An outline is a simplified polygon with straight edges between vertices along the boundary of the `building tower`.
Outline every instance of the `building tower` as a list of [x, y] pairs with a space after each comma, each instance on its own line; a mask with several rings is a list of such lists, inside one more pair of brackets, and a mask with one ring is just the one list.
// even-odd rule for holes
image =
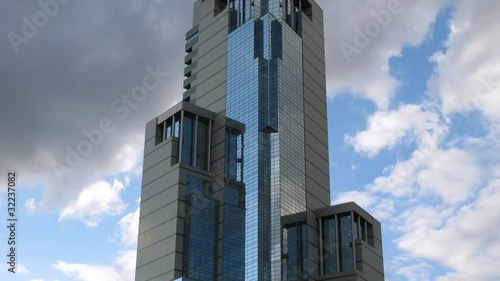
[[147, 124], [146, 131], [136, 276], [136, 280], [221, 280], [225, 281], [338, 280], [383, 280], [382, 252], [380, 223], [352, 202], [330, 207], [330, 201], [323, 16], [321, 8], [312, 0], [198, 0], [194, 3], [193, 26], [186, 34], [186, 62], [183, 100]]

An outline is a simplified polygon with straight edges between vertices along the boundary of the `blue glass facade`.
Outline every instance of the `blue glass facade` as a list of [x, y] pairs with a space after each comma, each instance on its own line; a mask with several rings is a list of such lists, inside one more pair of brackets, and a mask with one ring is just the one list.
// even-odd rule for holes
[[308, 274], [307, 243], [307, 227], [305, 223], [295, 223], [295, 224], [284, 226], [283, 231], [283, 260], [282, 264], [283, 272], [283, 280], [294, 281], [303, 280], [307, 280]]
[[[183, 250], [183, 261], [185, 270], [184, 277], [188, 280], [211, 280], [216, 277], [217, 269], [217, 237], [222, 237], [222, 280], [235, 281], [245, 281], [245, 267], [244, 250], [242, 246], [245, 242], [245, 212], [243, 187], [238, 185], [232, 186], [226, 186], [221, 190], [214, 190], [212, 182], [204, 180], [194, 175], [187, 175], [186, 180], [185, 197], [184, 230], [185, 236]], [[222, 213], [223, 224], [222, 233], [217, 233], [217, 227], [220, 213]]]
[[354, 251], [352, 228], [352, 220], [350, 215], [341, 216], [338, 220], [339, 228], [338, 236], [339, 235], [338, 241], [339, 247], [339, 262], [340, 266], [339, 270], [340, 272], [344, 271], [348, 271], [354, 269], [354, 264], [353, 249]]
[[241, 188], [226, 186], [224, 189], [224, 207], [223, 214], [224, 218], [223, 231], [223, 240], [222, 255], [223, 259], [222, 264], [222, 280], [228, 280], [241, 281], [245, 280], [245, 263], [244, 248], [243, 246], [245, 242], [245, 219], [244, 194], [241, 194]]
[[[259, 152], [268, 149], [265, 139], [269, 138], [259, 132], [259, 120], [256, 115], [259, 111], [259, 69], [263, 63], [263, 59], [257, 56], [258, 51], [254, 47], [256, 34], [260, 21], [250, 21], [231, 34], [228, 39], [227, 91], [226, 102], [226, 116], [244, 124], [246, 129], [244, 140], [244, 177], [243, 181], [246, 187], [246, 206], [247, 210], [246, 219], [246, 225], [255, 225], [251, 228], [247, 227], [246, 232], [245, 252], [246, 258], [246, 280], [266, 280], [257, 278], [259, 274], [266, 270], [262, 264], [260, 268], [257, 257], [265, 257], [264, 248], [259, 249], [259, 243], [264, 243], [268, 250], [270, 243], [262, 240], [269, 236], [265, 231], [269, 229], [269, 210], [259, 204], [259, 197], [263, 199], [269, 198], [269, 191], [259, 190], [258, 186], [267, 182], [269, 177], [260, 171], [269, 169], [264, 162], [259, 163], [259, 159], [266, 154]], [[267, 225], [267, 228], [258, 228], [257, 224]], [[266, 262], [268, 272], [270, 262]]]
[[282, 275], [286, 276], [281, 267], [283, 254], [281, 216], [304, 212], [306, 207], [305, 194], [303, 88], [302, 65], [302, 39], [287, 25], [266, 14], [262, 18], [249, 21], [235, 29], [228, 37], [226, 112], [227, 117], [244, 124], [246, 128], [244, 136], [243, 180], [246, 192], [246, 280], [283, 280]]
[[323, 274], [329, 274], [338, 272], [337, 257], [337, 233], [336, 229], [337, 229], [335, 217], [330, 219], [323, 222], [323, 240], [324, 248], [323, 252], [325, 253], [323, 259], [324, 264], [323, 267], [325, 268]]
[[183, 253], [184, 257], [184, 263], [187, 270], [186, 277], [196, 280], [209, 280], [214, 278], [215, 242], [216, 203], [207, 192], [205, 187], [208, 183], [195, 176], [188, 175], [186, 179], [185, 200], [185, 219], [184, 228], [186, 236]]

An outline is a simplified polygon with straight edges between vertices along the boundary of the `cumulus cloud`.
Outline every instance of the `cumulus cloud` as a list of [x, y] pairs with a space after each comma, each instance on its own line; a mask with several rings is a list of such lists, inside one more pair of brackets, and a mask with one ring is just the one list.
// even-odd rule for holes
[[115, 180], [112, 184], [105, 181], [101, 181], [86, 188], [79, 194], [78, 198], [69, 204], [60, 212], [59, 221], [70, 219], [78, 219], [83, 221], [87, 226], [92, 227], [98, 225], [105, 215], [115, 216], [121, 214], [126, 209], [127, 205], [122, 200], [120, 194], [125, 187], [122, 181]]
[[429, 280], [430, 274], [431, 274], [432, 266], [429, 264], [425, 262], [421, 262], [408, 266], [403, 266], [399, 268], [398, 268], [396, 273], [400, 275], [405, 277], [407, 281], [416, 281]]
[[439, 129], [443, 129], [440, 124], [439, 116], [434, 112], [424, 110], [420, 105], [403, 105], [396, 110], [388, 111], [379, 111], [369, 117], [368, 121], [367, 130], [358, 133], [354, 136], [346, 135], [345, 141], [353, 146], [356, 152], [366, 153], [370, 157], [376, 156], [382, 149], [390, 149], [395, 147], [401, 140], [407, 136], [417, 138], [417, 141], [430, 140], [425, 138], [427, 134]]
[[123, 281], [131, 280], [135, 280], [135, 276], [136, 258], [137, 254], [136, 250], [129, 250], [127, 251], [122, 251], [118, 257], [115, 262], [116, 266], [120, 269], [121, 273], [124, 277]]
[[387, 220], [393, 216], [395, 211], [395, 205], [394, 201], [390, 198], [384, 198], [373, 192], [368, 190], [369, 191], [353, 191], [343, 192], [337, 195], [337, 197], [331, 203], [332, 205], [339, 204], [352, 201], [354, 202], [367, 211], [379, 220]]
[[[111, 3], [93, 0], [89, 1], [73, 1], [61, 6], [56, 15], [43, 27], [25, 44], [19, 44], [17, 54], [6, 36], [0, 43], [0, 91], [2, 95], [0, 106], [0, 155], [0, 171], [15, 170], [22, 174], [22, 185], [43, 188], [43, 195], [37, 207], [58, 212], [79, 196], [84, 189], [106, 178], [117, 178], [121, 172], [136, 175], [143, 148], [145, 124], [181, 99], [183, 74], [184, 37], [191, 20], [178, 10], [188, 11], [192, 9], [192, 1], [139, 1], [129, 0]], [[14, 33], [22, 37], [23, 16], [30, 20], [42, 8], [35, 2], [6, 2], [2, 4], [0, 34]], [[158, 84], [142, 101], [131, 100], [131, 106], [126, 103], [134, 87], [142, 85], [144, 78], [152, 72], [161, 73], [160, 81], [149, 80]], [[117, 106], [122, 106], [122, 110], [117, 112]]]
[[[409, 220], [411, 216], [426, 218], [427, 223], [421, 224], [413, 229], [405, 229], [398, 243], [399, 247], [413, 256], [438, 262], [449, 268], [449, 272], [435, 279], [441, 281], [483, 280], [492, 281], [500, 278], [496, 265], [500, 263], [500, 241], [492, 226], [497, 225], [500, 219], [498, 202], [500, 191], [498, 156], [498, 121], [500, 117], [498, 109], [500, 93], [500, 53], [498, 36], [493, 35], [500, 27], [497, 18], [500, 7], [498, 1], [486, 1], [479, 3], [467, 1], [457, 1], [456, 8], [449, 22], [451, 33], [446, 43], [447, 51], [443, 53], [437, 53], [433, 58], [436, 63], [435, 76], [430, 80], [429, 94], [439, 102], [442, 114], [446, 116], [457, 114], [465, 120], [467, 112], [477, 111], [489, 122], [485, 124], [486, 136], [482, 141], [471, 137], [464, 141], [452, 141], [446, 144], [452, 148], [446, 151], [439, 151], [432, 155], [431, 159], [417, 177], [417, 181], [426, 192], [431, 190], [441, 196], [444, 202], [452, 203], [453, 209], [442, 204], [434, 207], [423, 205], [408, 211], [404, 225], [409, 226], [417, 224]], [[458, 146], [463, 146], [462, 151], [456, 150]], [[458, 126], [466, 126], [459, 121]], [[453, 123], [458, 119], [451, 118]]]
[[55, 267], [68, 277], [73, 277], [79, 280], [87, 281], [88, 280], [101, 281], [111, 280], [118, 281], [122, 280], [120, 274], [117, 270], [112, 267], [106, 266], [97, 266], [82, 264], [70, 264], [62, 261], [58, 261], [55, 265]]
[[463, 151], [457, 149], [453, 149], [448, 151], [438, 151], [429, 158], [424, 167], [417, 175], [416, 181], [421, 188], [426, 192], [435, 193], [440, 196], [445, 201], [453, 203], [457, 202], [461, 202], [470, 197], [476, 189], [480, 187], [479, 185], [482, 181], [482, 168], [477, 164], [477, 160], [471, 155]]
[[[328, 94], [332, 97], [342, 93], [348, 92], [373, 101], [380, 108], [387, 108], [400, 85], [400, 82], [389, 74], [389, 58], [400, 55], [404, 46], [415, 46], [421, 43], [426, 37], [438, 13], [446, 4], [448, 0], [430, 1], [389, 0], [369, 1], [340, 1], [318, 0], [330, 22], [325, 28], [327, 77]], [[346, 48], [346, 44], [353, 46]], [[352, 51], [344, 51], [348, 48]]]
[[387, 167], [386, 170], [390, 171], [389, 175], [385, 176], [380, 176], [376, 178], [373, 182], [373, 184], [369, 185], [369, 189], [375, 192], [387, 193], [395, 197], [407, 197], [411, 196], [414, 192], [415, 172], [419, 167], [422, 164], [413, 160], [418, 158], [413, 157], [409, 160], [401, 161], [391, 167]]
[[[407, 220], [418, 219], [419, 215], [427, 213], [427, 222], [420, 224], [410, 231], [406, 232], [399, 243], [399, 247], [409, 252], [416, 257], [427, 258], [444, 264], [454, 270], [439, 280], [498, 280], [500, 275], [496, 268], [500, 261], [500, 239], [495, 231], [491, 231], [491, 227], [500, 223], [500, 207], [498, 203], [500, 199], [500, 180], [495, 180], [480, 192], [476, 200], [471, 203], [460, 208], [457, 213], [450, 216], [445, 213], [437, 213], [429, 207], [422, 207], [418, 210], [410, 210], [406, 216]], [[436, 218], [444, 224], [436, 223]], [[483, 277], [479, 279], [472, 279], [479, 276]], [[405, 224], [412, 225], [408, 220]]]
[[469, 152], [457, 149], [446, 150], [436, 149], [424, 149], [416, 149], [410, 159], [398, 162], [395, 166], [388, 168], [390, 175], [377, 177], [369, 187], [373, 191], [391, 194], [396, 197], [410, 197], [418, 193], [422, 196], [430, 195], [439, 197], [445, 202], [452, 204], [462, 202], [474, 194], [474, 191], [478, 189], [483, 181], [484, 172], [482, 167], [478, 164], [478, 160]]
[[28, 213], [34, 213], [37, 209], [37, 205], [35, 201], [35, 198], [31, 198], [26, 200], [24, 205]]
[[114, 235], [112, 240], [119, 239], [120, 243], [126, 246], [136, 246], [137, 242], [139, 226], [139, 222], [140, 208], [138, 208], [133, 212], [129, 213], [122, 217], [117, 224], [117, 229]]
[[[462, 0], [453, 2], [454, 9], [448, 22], [451, 33], [445, 43], [445, 51], [435, 53], [431, 60], [435, 63], [434, 74], [428, 82], [427, 100], [422, 105], [404, 105], [390, 111], [381, 107], [383, 99], [391, 100], [390, 92], [378, 100], [366, 94], [360, 94], [379, 103], [379, 110], [369, 117], [366, 130], [345, 137], [345, 141], [354, 147], [357, 153], [374, 158], [382, 151], [404, 146], [409, 149], [414, 149], [409, 144], [414, 144], [415, 148], [407, 159], [400, 159], [385, 168], [384, 174], [367, 186], [363, 195], [377, 198], [388, 194], [393, 200], [395, 212], [388, 219], [401, 236], [395, 241], [403, 253], [387, 262], [391, 269], [406, 280], [433, 280], [446, 281], [479, 280], [494, 281], [500, 278], [495, 266], [500, 262], [500, 241], [492, 226], [499, 224], [498, 198], [500, 191], [499, 140], [500, 102], [500, 42], [495, 32], [500, 29], [497, 17], [500, 7], [497, 1], [474, 2]], [[481, 136], [459, 135], [463, 131], [467, 131], [467, 126], [481, 126]], [[468, 122], [468, 113], [480, 114], [480, 123]], [[441, 264], [447, 269], [441, 275], [433, 263]], [[354, 55], [351, 64], [356, 65], [356, 58], [363, 56], [362, 52]], [[420, 2], [424, 5], [435, 5], [436, 10], [443, 2], [431, 4]], [[422, 37], [413, 35], [417, 44]], [[356, 95], [361, 95], [351, 88], [345, 87]], [[373, 66], [374, 60], [364, 60], [369, 64]], [[415, 19], [410, 17], [404, 20], [410, 22]], [[423, 20], [424, 24], [434, 20]], [[406, 257], [401, 263], [400, 257]]]
[[24, 265], [20, 264], [17, 265], [17, 269], [16, 273], [23, 274], [28, 274], [30, 272]]
[[466, 112], [473, 110], [478, 110], [491, 120], [497, 122], [500, 118], [500, 113], [497, 108], [500, 103], [500, 39], [497, 35], [500, 25], [497, 16], [500, 6], [498, 1], [490, 0], [479, 3], [468, 1], [457, 1], [456, 9], [449, 23], [452, 32], [446, 42], [447, 52], [435, 54], [434, 59], [437, 64], [435, 68], [435, 76], [430, 82], [430, 93], [441, 101], [442, 109], [445, 114]]
[[53, 266], [55, 268], [66, 276], [74, 278], [81, 281], [133, 281], [135, 277], [135, 264], [136, 250], [127, 251], [121, 252], [112, 265], [96, 265], [76, 263], [70, 263], [63, 261], [56, 262]]
[[350, 192], [346, 192], [340, 193], [334, 201], [332, 201], [332, 205], [334, 204], [338, 204], [352, 201], [356, 202], [359, 206], [367, 210], [370, 208], [375, 201], [375, 199], [372, 195], [365, 192], [355, 191], [348, 191]]

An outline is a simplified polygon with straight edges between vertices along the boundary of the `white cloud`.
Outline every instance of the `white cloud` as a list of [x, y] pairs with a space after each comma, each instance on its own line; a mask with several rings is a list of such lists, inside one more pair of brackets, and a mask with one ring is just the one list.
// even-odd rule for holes
[[[435, 64], [434, 75], [428, 82], [428, 100], [426, 105], [404, 105], [391, 111], [384, 108], [393, 97], [398, 82], [387, 71], [387, 58], [399, 54], [404, 41], [414, 39], [409, 45], [421, 43], [429, 23], [434, 22], [435, 13], [446, 1], [418, 1], [419, 13], [412, 9], [412, 15], [404, 14], [406, 18], [394, 19], [397, 26], [391, 24], [360, 53], [352, 55], [351, 63], [347, 64], [341, 60], [342, 56], [334, 51], [327, 53], [333, 70], [328, 80], [330, 94], [335, 95], [343, 91], [353, 91], [355, 95], [373, 100], [381, 110], [369, 118], [366, 130], [344, 138], [357, 152], [373, 158], [382, 150], [413, 142], [417, 145], [408, 159], [401, 159], [384, 170], [386, 174], [375, 179], [356, 200], [362, 200], [374, 196], [368, 203], [378, 207], [381, 193], [393, 202], [389, 228], [402, 232], [396, 241], [404, 256], [410, 257], [392, 270], [405, 280], [465, 281], [473, 280], [492, 281], [500, 280], [496, 264], [500, 264], [500, 239], [494, 227], [500, 223], [500, 173], [498, 151], [500, 144], [500, 61], [500, 39], [497, 35], [500, 25], [498, 18], [500, 2], [492, 0], [478, 1], [453, 1], [454, 9], [448, 22], [451, 33], [445, 44], [446, 50], [436, 52], [430, 59]], [[345, 17], [351, 17], [355, 25], [362, 26], [359, 16], [364, 8], [348, 10], [356, 5], [370, 7], [384, 1], [369, 1], [370, 5], [362, 1], [338, 1], [337, 8], [343, 5]], [[485, 136], [457, 136], [463, 131], [481, 132], [464, 126], [480, 126]], [[481, 124], [469, 122], [467, 112], [480, 113]], [[348, 23], [349, 19], [339, 18], [339, 23], [333, 27], [343, 29], [335, 35], [349, 32], [341, 22]], [[375, 81], [388, 85], [385, 92], [376, 87], [367, 90]], [[443, 271], [434, 264], [440, 264], [450, 272]], [[409, 24], [414, 25], [414, 30], [405, 28]], [[398, 34], [407, 30], [409, 34]]]
[[124, 144], [121, 148], [114, 156], [112, 159], [112, 164], [116, 170], [122, 173], [127, 173], [136, 174], [142, 171], [137, 164], [141, 161], [142, 150], [142, 146], [133, 146], [128, 144]]
[[396, 197], [409, 198], [418, 193], [420, 197], [414, 197], [413, 200], [417, 200], [424, 196], [439, 196], [442, 201], [451, 204], [459, 203], [471, 197], [484, 181], [485, 169], [479, 165], [478, 159], [469, 152], [455, 148], [447, 150], [443, 150], [435, 147], [429, 147], [427, 148], [418, 148], [408, 160], [400, 161], [392, 167], [388, 167], [389, 175], [377, 177], [368, 187], [372, 191], [386, 193]]
[[350, 192], [346, 192], [340, 193], [334, 201], [332, 201], [332, 205], [335, 204], [339, 204], [352, 201], [354, 202], [364, 209], [367, 210], [370, 208], [375, 201], [375, 199], [372, 194], [370, 194], [365, 192], [353, 191], [348, 191]]
[[24, 265], [20, 264], [17, 265], [17, 269], [16, 273], [23, 274], [28, 274], [30, 272]]
[[127, 250], [129, 251], [124, 251], [120, 253], [120, 256], [116, 259], [115, 263], [118, 268], [120, 268], [121, 273], [124, 277], [123, 281], [127, 281], [128, 280], [133, 281], [135, 277], [136, 258], [137, 254], [136, 250]]
[[438, 229], [442, 227], [446, 221], [453, 213], [454, 209], [452, 208], [447, 208], [439, 206], [430, 206], [423, 203], [414, 207], [408, 207], [406, 211], [395, 218], [396, 223], [397, 221], [398, 229], [406, 233], [410, 233], [415, 231], [419, 231], [423, 229], [435, 228]]
[[122, 200], [120, 193], [124, 188], [124, 184], [120, 181], [116, 180], [111, 184], [105, 181], [101, 181], [86, 188], [80, 193], [77, 199], [72, 202], [62, 210], [59, 216], [59, 221], [67, 219], [78, 219], [83, 221], [87, 226], [92, 227], [98, 225], [104, 215], [110, 215], [112, 216], [121, 214], [126, 209], [127, 205]]
[[128, 246], [136, 246], [137, 242], [139, 226], [139, 222], [140, 208], [137, 208], [135, 211], [127, 214], [123, 217], [120, 220], [117, 224], [118, 229], [115, 232], [113, 239], [119, 239], [122, 244]]
[[439, 59], [435, 60], [437, 64], [435, 71], [436, 75], [431, 82], [430, 92], [442, 102], [442, 109], [445, 114], [456, 112], [460, 113], [472, 110], [479, 110], [488, 118], [493, 121], [500, 121], [500, 112], [498, 108], [500, 101], [500, 39], [498, 33], [500, 26], [497, 16], [500, 10], [500, 2], [494, 0], [478, 1], [457, 1], [456, 9], [449, 23], [451, 32], [446, 44], [447, 50], [445, 54], [435, 54]]
[[[393, 111], [380, 111], [371, 116], [366, 130], [345, 138], [358, 152], [372, 157], [384, 149], [391, 149], [405, 142], [414, 141], [417, 147], [410, 157], [386, 168], [387, 175], [376, 178], [366, 192], [376, 197], [382, 193], [394, 197], [395, 209], [403, 212], [389, 220], [392, 226], [402, 234], [395, 242], [405, 255], [411, 255], [408, 259], [393, 270], [406, 280], [466, 281], [471, 280], [495, 281], [500, 279], [496, 264], [500, 264], [500, 240], [493, 226], [500, 224], [500, 169], [498, 163], [500, 104], [500, 47], [500, 39], [495, 35], [500, 28], [497, 16], [500, 11], [500, 3], [496, 1], [458, 1], [449, 23], [452, 32], [446, 44], [447, 51], [435, 53], [431, 60], [436, 64], [435, 75], [429, 82], [429, 98], [434, 98], [432, 110], [422, 106], [402, 106]], [[485, 128], [487, 137], [483, 138], [451, 135], [448, 130], [453, 129], [455, 133], [468, 129], [462, 126], [481, 126]], [[468, 118], [464, 113], [475, 110], [482, 114], [484, 123], [478, 125], [463, 121]], [[458, 113], [462, 119], [461, 125], [456, 123], [456, 118], [450, 118], [452, 113]], [[443, 265], [449, 272], [435, 273], [441, 271], [433, 263]]]
[[[461, 115], [462, 119], [467, 119], [465, 113], [474, 110], [480, 112], [486, 121], [483, 125], [464, 122], [454, 125], [463, 131], [463, 126], [485, 126], [487, 137], [482, 140], [475, 138], [453, 140], [443, 144], [450, 147], [446, 150], [433, 150], [426, 160], [409, 171], [409, 184], [415, 184], [423, 188], [413, 201], [420, 202], [417, 207], [411, 207], [398, 218], [403, 234], [398, 243], [400, 248], [416, 258], [422, 258], [442, 264], [450, 270], [435, 279], [439, 281], [463, 281], [474, 280], [495, 281], [500, 279], [497, 267], [500, 262], [500, 239], [494, 227], [500, 223], [500, 178], [497, 152], [499, 132], [498, 128], [500, 97], [500, 41], [497, 35], [500, 25], [497, 19], [500, 11], [500, 1], [488, 1], [457, 1], [455, 9], [449, 22], [451, 33], [446, 43], [447, 50], [443, 53], [437, 52], [432, 59], [436, 64], [435, 75], [429, 82], [429, 95], [437, 98], [442, 114], [448, 118], [453, 112]], [[424, 197], [430, 193], [440, 196], [441, 201], [424, 202]], [[377, 186], [383, 191], [384, 183]]]
[[475, 157], [463, 151], [456, 149], [452, 149], [447, 151], [437, 151], [429, 157], [428, 161], [426, 161], [425, 166], [422, 170], [418, 172], [416, 181], [425, 192], [434, 193], [442, 197], [442, 200], [452, 203], [462, 202], [473, 194], [473, 191], [480, 187], [479, 185], [482, 181], [482, 169], [477, 163]]
[[384, 170], [390, 174], [375, 179], [369, 187], [370, 191], [388, 193], [396, 197], [408, 197], [413, 195], [417, 192], [438, 195], [445, 201], [452, 203], [456, 203], [467, 199], [482, 181], [483, 174], [477, 160], [471, 153], [457, 148], [445, 149], [440, 148], [443, 144], [443, 140], [448, 132], [448, 126], [441, 121], [437, 113], [423, 110], [420, 105], [405, 105], [396, 110], [388, 112], [384, 111], [375, 113], [369, 118], [367, 130], [358, 133], [353, 137], [347, 136], [346, 141], [353, 145], [356, 151], [373, 157], [382, 149], [392, 149], [405, 140], [417, 143], [417, 148], [407, 160], [401, 160]]
[[89, 281], [122, 281], [122, 277], [120, 273], [114, 268], [110, 266], [102, 266], [82, 264], [72, 264], [61, 261], [58, 261], [54, 266], [59, 270], [65, 275], [69, 277], [74, 277], [78, 280]]
[[[500, 264], [500, 238], [493, 229], [496, 225], [500, 224], [500, 179], [494, 181], [481, 190], [477, 198], [472, 204], [464, 206], [450, 216], [446, 212], [437, 212], [430, 207], [421, 207], [417, 210], [407, 211], [405, 225], [413, 225], [414, 229], [406, 229], [403, 237], [399, 242], [399, 247], [415, 257], [424, 258], [441, 263], [454, 270], [438, 280], [477, 280], [492, 281], [500, 279], [500, 274], [497, 269], [497, 265]], [[423, 223], [414, 224], [408, 219], [421, 220], [422, 214], [428, 214], [423, 216]]]
[[[389, 1], [385, 0], [363, 1], [342, 1], [318, 0], [329, 22], [325, 27], [327, 78], [328, 92], [331, 97], [344, 92], [349, 92], [361, 97], [372, 100], [379, 108], [387, 108], [401, 83], [389, 74], [389, 58], [399, 56], [404, 46], [415, 46], [425, 40], [438, 12], [449, 1], [445, 0], [431, 1]], [[356, 52], [346, 56], [341, 46], [347, 44], [356, 47]], [[356, 44], [356, 38], [364, 37], [365, 44]], [[396, 3], [395, 7], [389, 8], [390, 3]], [[366, 29], [372, 30], [371, 35], [369, 35]], [[380, 19], [385, 16], [385, 20]]]
[[371, 214], [377, 219], [382, 221], [386, 221], [393, 217], [396, 210], [395, 201], [391, 198], [381, 198], [370, 210]]
[[65, 261], [59, 261], [53, 265], [56, 269], [60, 271], [66, 276], [76, 278], [76, 280], [87, 281], [133, 281], [135, 276], [135, 267], [136, 251], [132, 250], [120, 252], [113, 265], [94, 265], [63, 262]]
[[359, 205], [359, 206], [373, 215], [376, 219], [381, 220], [386, 220], [390, 218], [394, 215], [395, 210], [394, 201], [390, 198], [384, 198], [379, 196], [373, 192], [369, 191], [359, 192], [361, 191], [351, 191], [340, 193], [331, 203], [332, 205], [339, 204], [352, 201]]
[[35, 201], [35, 198], [31, 198], [26, 200], [24, 205], [28, 213], [34, 213], [37, 209], [37, 205]]
[[487, 281], [488, 280], [499, 280], [497, 279], [491, 279], [491, 277], [487, 274], [480, 273], [474, 274], [462, 274], [464, 273], [459, 274], [454, 272], [450, 272], [445, 275], [446, 276], [441, 276], [436, 278], [436, 281], [462, 281], [479, 280], [483, 281], [483, 280]]
[[[387, 193], [395, 197], [408, 197], [412, 195], [415, 191], [415, 172], [421, 164], [416, 161], [414, 161], [415, 157], [413, 157], [409, 160], [399, 162], [392, 167], [385, 168], [391, 172], [388, 176], [380, 176], [375, 179], [372, 184], [368, 186], [371, 191], [378, 192]], [[420, 150], [415, 151], [419, 152]]]
[[352, 145], [356, 152], [364, 153], [371, 157], [375, 156], [383, 149], [392, 149], [406, 137], [416, 137], [418, 141], [435, 141], [427, 135], [427, 132], [431, 132], [444, 129], [440, 124], [439, 116], [435, 113], [430, 111], [425, 111], [420, 105], [403, 105], [396, 110], [390, 111], [379, 111], [369, 117], [367, 130], [358, 133], [354, 136], [346, 135], [345, 141]]
[[411, 281], [418, 281], [429, 280], [430, 272], [432, 268], [433, 267], [429, 264], [424, 262], [420, 262], [420, 263], [415, 264], [398, 268], [396, 273], [405, 277], [406, 277], [406, 280]]

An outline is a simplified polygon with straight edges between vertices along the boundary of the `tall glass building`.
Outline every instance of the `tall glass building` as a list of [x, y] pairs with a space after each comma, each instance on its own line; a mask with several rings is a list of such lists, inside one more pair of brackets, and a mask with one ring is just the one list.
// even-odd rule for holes
[[136, 280], [188, 280], [199, 281], [214, 280], [233, 281], [332, 280], [351, 281], [362, 280], [377, 281], [384, 280], [380, 223], [353, 202], [330, 207], [330, 201], [323, 16], [321, 8], [312, 0], [198, 0], [194, 3], [193, 26], [186, 34], [184, 95], [182, 101], [147, 124], [146, 132], [136, 276]]

